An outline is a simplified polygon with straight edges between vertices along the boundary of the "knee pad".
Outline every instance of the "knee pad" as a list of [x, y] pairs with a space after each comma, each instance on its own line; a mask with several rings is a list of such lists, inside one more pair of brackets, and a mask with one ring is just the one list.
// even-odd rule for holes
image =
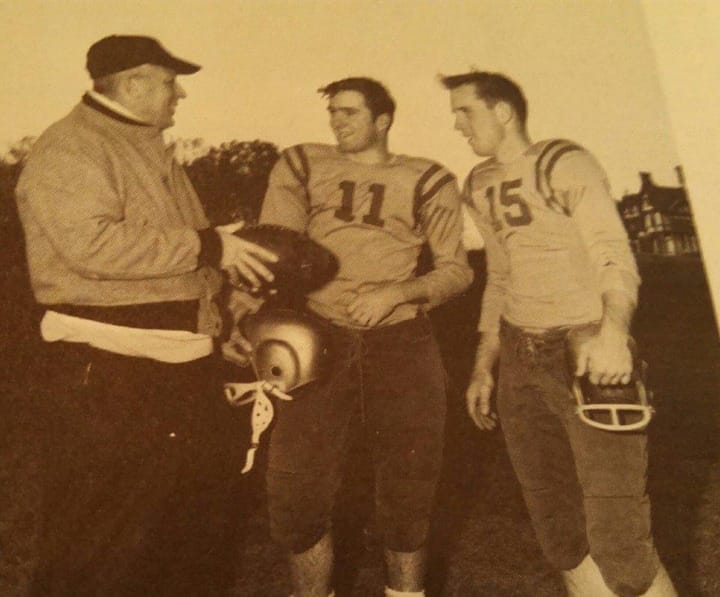
[[429, 520], [411, 521], [401, 521], [383, 521], [382, 526], [382, 537], [384, 546], [392, 551], [403, 552], [414, 552], [421, 548], [426, 542], [429, 529]]
[[305, 552], [317, 543], [330, 529], [331, 524], [317, 523], [313, 524], [297, 525], [279, 524], [271, 518], [270, 527], [270, 535], [274, 542], [293, 554], [299, 554]]
[[274, 541], [293, 553], [302, 553], [314, 545], [331, 528], [332, 502], [332, 492], [320, 491], [320, 485], [313, 480], [315, 476], [273, 471], [267, 471], [267, 489], [271, 536]]
[[[645, 594], [651, 586], [661, 566], [657, 553], [653, 550], [652, 555], [633, 561], [618, 562], [617, 559], [607, 560], [599, 555], [594, 556], [607, 585], [617, 595], [621, 597], [633, 597]], [[634, 559], [630, 556], [629, 560]]]

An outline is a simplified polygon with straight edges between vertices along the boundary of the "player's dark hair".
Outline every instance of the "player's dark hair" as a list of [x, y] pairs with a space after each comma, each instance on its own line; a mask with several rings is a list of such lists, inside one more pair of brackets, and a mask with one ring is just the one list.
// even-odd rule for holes
[[365, 77], [352, 77], [336, 81], [328, 84], [317, 90], [324, 96], [330, 98], [334, 97], [338, 93], [344, 91], [354, 91], [362, 94], [374, 120], [382, 114], [388, 114], [390, 118], [390, 125], [392, 123], [396, 106], [395, 102], [389, 92], [382, 84], [375, 80]]
[[473, 71], [464, 74], [443, 76], [439, 79], [446, 89], [452, 90], [463, 85], [473, 85], [477, 97], [485, 101], [488, 107], [492, 107], [500, 101], [506, 102], [512, 106], [521, 124], [526, 125], [528, 112], [527, 101], [520, 87], [513, 81], [502, 74], [482, 71]]

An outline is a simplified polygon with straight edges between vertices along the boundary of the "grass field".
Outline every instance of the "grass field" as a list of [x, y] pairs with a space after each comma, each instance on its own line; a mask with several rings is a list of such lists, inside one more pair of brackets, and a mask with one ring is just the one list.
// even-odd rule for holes
[[[683, 596], [720, 596], [720, 440], [718, 433], [720, 374], [720, 345], [703, 271], [699, 259], [640, 260], [644, 282], [634, 330], [650, 367], [650, 380], [654, 390], [657, 415], [650, 428], [650, 464], [649, 479], [656, 539], [660, 553]], [[474, 349], [473, 322], [477, 315], [480, 287], [473, 287], [468, 293], [433, 314], [452, 386], [445, 465], [431, 540], [430, 596], [547, 597], [564, 594], [558, 577], [544, 562], [537, 545], [499, 432], [480, 433], [472, 427], [463, 411], [462, 396]], [[0, 595], [21, 595], [32, 571], [37, 498], [35, 453], [27, 435], [32, 421], [23, 420], [22, 350], [15, 350], [4, 360], [11, 382], [3, 393], [3, 429], [0, 444]], [[338, 537], [337, 596], [382, 596], [382, 556], [374, 536], [370, 502], [370, 482], [361, 446], [355, 447], [339, 502], [336, 527]], [[245, 530], [239, 550], [237, 596], [272, 597], [290, 594], [281, 555], [268, 539], [262, 478], [263, 452], [256, 469], [245, 481], [245, 498], [238, 508]], [[26, 308], [15, 306], [6, 318], [7, 336], [30, 321]], [[483, 261], [475, 255], [479, 272]]]

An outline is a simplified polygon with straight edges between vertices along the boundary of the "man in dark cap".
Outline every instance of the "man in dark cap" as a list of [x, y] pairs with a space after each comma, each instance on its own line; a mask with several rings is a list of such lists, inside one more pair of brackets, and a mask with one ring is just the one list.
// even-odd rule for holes
[[162, 131], [173, 124], [176, 105], [186, 95], [175, 76], [196, 72], [201, 67], [172, 56], [154, 38], [112, 35], [92, 45], [86, 59], [94, 87], [68, 115], [50, 127], [35, 143], [17, 187], [17, 201], [25, 235], [32, 288], [43, 313], [40, 325], [43, 349], [38, 356], [39, 409], [42, 414], [46, 460], [44, 523], [36, 595], [222, 595], [231, 590], [235, 555], [236, 489], [243, 451], [231, 408], [224, 400], [214, 344], [222, 326], [214, 300], [222, 284], [221, 268], [239, 272], [254, 286], [273, 277], [265, 264], [277, 258], [258, 246], [210, 227], [191, 183], [162, 140]]

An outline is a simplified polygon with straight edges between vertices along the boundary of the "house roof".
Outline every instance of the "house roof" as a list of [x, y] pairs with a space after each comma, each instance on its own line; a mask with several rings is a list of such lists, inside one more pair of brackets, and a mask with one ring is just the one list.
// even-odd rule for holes
[[649, 173], [640, 173], [642, 182], [640, 190], [636, 193], [624, 195], [620, 203], [623, 207], [630, 203], [638, 202], [644, 198], [654, 207], [659, 211], [668, 214], [675, 212], [681, 207], [688, 204], [688, 200], [686, 191], [684, 187], [670, 187], [657, 185], [653, 182]]

